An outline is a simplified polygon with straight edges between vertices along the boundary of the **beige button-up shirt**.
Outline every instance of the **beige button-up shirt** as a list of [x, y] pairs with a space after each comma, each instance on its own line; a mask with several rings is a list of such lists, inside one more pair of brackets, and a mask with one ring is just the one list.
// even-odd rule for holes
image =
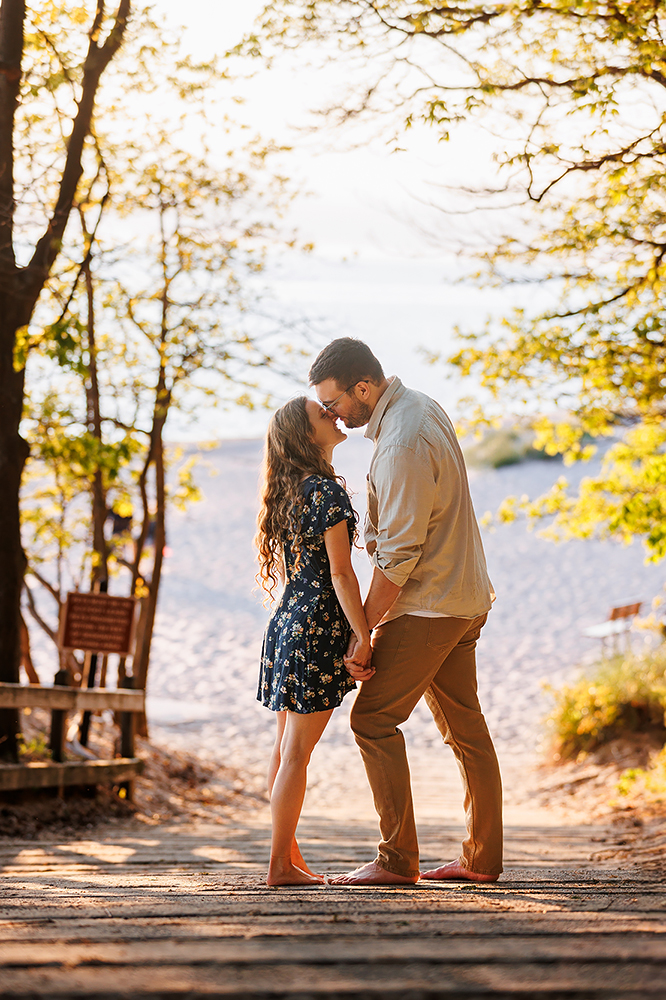
[[383, 620], [387, 621], [404, 614], [438, 615], [473, 618], [488, 612], [495, 597], [488, 575], [480, 533], [471, 501], [465, 465], [453, 425], [444, 410], [428, 396], [404, 386], [395, 376], [374, 409], [364, 435], [375, 442], [368, 478], [368, 510], [364, 531], [366, 548], [373, 564], [403, 590]]

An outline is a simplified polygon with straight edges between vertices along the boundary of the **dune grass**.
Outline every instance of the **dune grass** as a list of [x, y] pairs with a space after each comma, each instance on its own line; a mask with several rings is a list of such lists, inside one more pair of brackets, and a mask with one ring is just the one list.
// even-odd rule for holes
[[624, 656], [619, 655], [599, 663], [576, 682], [557, 690], [548, 687], [555, 704], [546, 722], [553, 739], [553, 750], [562, 759], [578, 759], [625, 733], [634, 732], [653, 732], [666, 742], [666, 643], [655, 650]]
[[463, 444], [463, 449], [466, 461], [469, 466], [479, 468], [499, 468], [530, 460], [548, 460], [552, 457], [531, 447], [531, 434], [516, 429], [506, 428], [492, 428], [487, 430], [479, 440], [471, 440]]
[[654, 755], [646, 768], [631, 768], [624, 771], [617, 785], [618, 794], [634, 802], [639, 801], [642, 805], [662, 807], [666, 804], [666, 745]]

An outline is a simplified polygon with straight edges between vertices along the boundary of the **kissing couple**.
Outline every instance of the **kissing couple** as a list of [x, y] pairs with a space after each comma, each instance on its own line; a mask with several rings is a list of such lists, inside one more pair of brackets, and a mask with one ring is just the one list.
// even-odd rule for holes
[[[365, 343], [352, 337], [332, 341], [313, 363], [308, 376], [319, 401], [299, 395], [274, 412], [266, 436], [262, 501], [258, 520], [259, 580], [270, 595], [283, 588], [264, 635], [257, 699], [277, 715], [277, 735], [269, 766], [272, 835], [267, 885], [386, 885], [445, 880], [496, 881], [502, 870], [502, 806], [499, 764], [477, 697], [475, 648], [494, 597], [470, 494], [462, 453], [450, 418], [432, 398], [385, 376], [381, 365]], [[297, 845], [296, 830], [304, 799], [309, 759], [334, 710], [359, 681], [361, 685], [351, 712], [351, 726], [362, 756], [378, 815], [381, 838], [376, 859], [352, 872], [327, 878], [310, 870]], [[405, 741], [400, 728], [423, 696], [444, 740], [452, 749], [462, 774], [467, 835], [458, 859], [421, 873]], [[368, 501], [363, 540], [374, 571], [364, 603], [350, 559], [357, 521], [344, 482], [332, 465], [334, 447], [347, 438], [337, 422], [351, 428], [365, 426], [374, 448], [367, 479]]]

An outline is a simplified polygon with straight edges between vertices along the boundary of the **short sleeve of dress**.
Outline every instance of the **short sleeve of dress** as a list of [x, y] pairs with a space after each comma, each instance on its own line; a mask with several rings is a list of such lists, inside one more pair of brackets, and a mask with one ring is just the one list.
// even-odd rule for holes
[[345, 520], [350, 528], [355, 527], [356, 517], [347, 494], [343, 487], [335, 480], [322, 479], [317, 481], [312, 495], [308, 528], [315, 534], [321, 534], [341, 521]]

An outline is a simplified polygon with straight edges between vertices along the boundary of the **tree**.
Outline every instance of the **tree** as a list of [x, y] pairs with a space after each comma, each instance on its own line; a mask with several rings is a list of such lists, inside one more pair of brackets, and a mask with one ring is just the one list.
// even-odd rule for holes
[[[560, 299], [554, 308], [518, 310], [501, 324], [466, 333], [467, 345], [448, 359], [463, 375], [476, 374], [493, 398], [482, 414], [488, 419], [506, 410], [509, 401], [535, 420], [538, 446], [569, 461], [589, 457], [595, 448], [584, 437], [619, 434], [624, 438], [606, 453], [604, 469], [572, 495], [563, 483], [526, 509], [533, 516], [555, 514], [557, 526], [564, 535], [604, 534], [625, 539], [642, 538], [652, 559], [666, 556], [666, 402], [666, 343], [663, 308], [666, 267], [666, 4], [657, 0], [573, 0], [440, 4], [425, 0], [281, 0], [266, 7], [245, 49], [272, 57], [279, 47], [294, 48], [309, 40], [331, 56], [334, 42], [346, 54], [350, 91], [328, 113], [341, 123], [375, 115], [402, 131], [421, 122], [448, 139], [459, 122], [477, 120], [501, 137], [495, 157], [500, 173], [480, 190], [458, 188], [453, 209], [482, 208], [487, 226], [483, 242], [474, 248], [482, 282], [545, 283]], [[501, 223], [491, 221], [489, 209], [500, 210]]]
[[[69, 583], [80, 586], [88, 572], [94, 581], [116, 575], [123, 590], [142, 599], [133, 669], [136, 685], [145, 689], [166, 539], [167, 503], [181, 503], [196, 496], [190, 461], [180, 465], [177, 483], [168, 484], [164, 429], [172, 409], [200, 408], [203, 401], [252, 403], [264, 393], [253, 384], [258, 369], [279, 373], [287, 346], [279, 344], [285, 325], [259, 314], [254, 278], [262, 269], [268, 245], [285, 244], [274, 223], [290, 193], [286, 179], [268, 168], [271, 155], [282, 151], [237, 127], [218, 107], [230, 103], [227, 76], [216, 64], [199, 65], [184, 56], [169, 33], [142, 16], [100, 97], [100, 121], [95, 130], [96, 171], [81, 189], [76, 204], [79, 227], [50, 281], [35, 324], [25, 337], [36, 375], [26, 427], [37, 443], [24, 505], [31, 571], [59, 605]], [[148, 100], [133, 114], [115, 98], [114, 78], [132, 74], [133, 94]], [[103, 531], [108, 509], [133, 522], [133, 533], [107, 539]], [[54, 630], [28, 590], [33, 616], [52, 639]], [[59, 393], [40, 391], [46, 370]]]
[[[18, 682], [20, 657], [20, 600], [25, 562], [20, 536], [19, 509], [20, 482], [29, 447], [19, 432], [24, 397], [24, 366], [15, 364], [16, 341], [30, 321], [38, 299], [59, 252], [83, 170], [86, 142], [90, 134], [95, 100], [102, 75], [120, 47], [130, 14], [130, 0], [120, 0], [113, 16], [106, 13], [104, 0], [97, 0], [91, 17], [84, 3], [72, 8], [83, 56], [69, 67], [66, 75], [52, 68], [48, 45], [48, 20], [58, 17], [59, 5], [51, 1], [41, 4], [39, 10], [28, 11], [24, 0], [1, 0], [0, 15], [0, 567], [0, 681]], [[56, 114], [62, 129], [54, 163], [48, 164], [54, 191], [46, 206], [30, 202], [29, 183], [36, 152], [33, 143], [38, 135], [40, 123], [46, 114]], [[0, 759], [16, 759], [18, 719], [15, 711], [1, 710], [0, 715]], [[61, 106], [60, 97], [67, 90], [70, 103]]]

